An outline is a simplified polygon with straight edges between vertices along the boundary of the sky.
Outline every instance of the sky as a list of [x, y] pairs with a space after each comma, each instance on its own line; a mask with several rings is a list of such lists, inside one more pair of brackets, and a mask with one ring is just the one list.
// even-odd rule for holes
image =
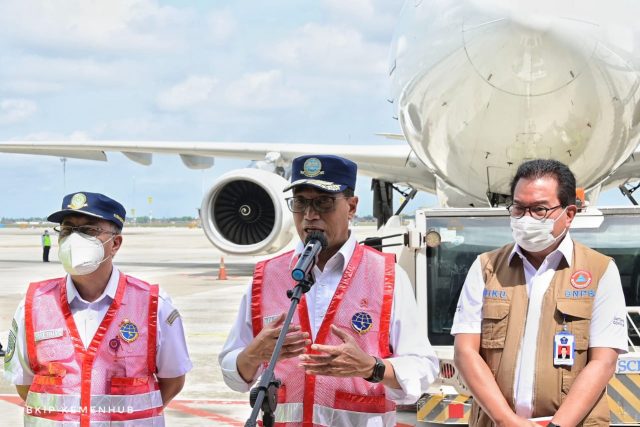
[[[0, 0], [0, 140], [141, 140], [253, 142], [374, 145], [391, 143], [374, 134], [381, 132], [401, 132], [389, 99], [388, 64], [389, 48], [402, 0], [273, 0], [263, 2], [119, 0], [28, 0], [14, 1]], [[158, 217], [195, 216], [204, 194], [220, 174], [248, 165], [245, 161], [217, 158], [212, 169], [202, 171], [185, 168], [178, 156], [154, 155], [153, 166], [142, 166], [117, 153], [108, 153], [108, 162], [6, 154], [0, 153], [0, 217], [42, 217], [59, 208], [63, 194], [79, 191], [100, 191], [124, 203], [128, 213]], [[361, 176], [356, 192], [361, 198], [359, 214], [371, 213], [370, 180]], [[434, 196], [420, 195], [406, 210], [436, 205]], [[610, 191], [602, 199], [624, 204], [622, 197]]]

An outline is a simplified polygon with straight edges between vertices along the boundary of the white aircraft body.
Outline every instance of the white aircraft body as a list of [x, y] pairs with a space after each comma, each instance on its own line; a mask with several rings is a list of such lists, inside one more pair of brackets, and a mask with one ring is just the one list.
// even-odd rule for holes
[[404, 134], [407, 143], [375, 146], [287, 144], [232, 142], [96, 141], [0, 141], [0, 152], [38, 154], [106, 161], [106, 151], [120, 151], [134, 161], [148, 166], [154, 153], [179, 154], [186, 166], [197, 169], [212, 167], [215, 156], [254, 160], [251, 168], [232, 171], [219, 178], [204, 197], [201, 212], [204, 231], [213, 244], [225, 252], [240, 254], [271, 253], [283, 248], [295, 233], [282, 195], [293, 157], [310, 153], [338, 154], [357, 162], [360, 173], [374, 178], [374, 209], [390, 211], [390, 184], [400, 184], [437, 194], [440, 204], [449, 207], [494, 206], [508, 202], [510, 180], [520, 162], [534, 158], [553, 158], [568, 164], [593, 204], [601, 189], [626, 183], [640, 176], [639, 123], [640, 119], [640, 35], [634, 20], [640, 8], [633, 0], [544, 1], [408, 0], [403, 7], [390, 58], [392, 97]]

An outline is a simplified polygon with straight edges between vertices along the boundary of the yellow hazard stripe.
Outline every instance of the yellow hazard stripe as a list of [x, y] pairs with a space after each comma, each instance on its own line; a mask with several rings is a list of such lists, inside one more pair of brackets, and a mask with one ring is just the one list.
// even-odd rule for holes
[[[471, 396], [461, 395], [432, 395], [423, 407], [418, 410], [417, 417], [418, 420], [427, 420], [431, 422], [441, 423], [450, 422], [466, 422], [468, 419], [470, 410], [466, 407], [461, 418], [451, 418], [449, 415], [449, 405], [454, 404], [460, 404], [468, 406], [471, 400]], [[433, 411], [439, 411], [436, 415], [432, 414]]]
[[638, 397], [638, 390], [640, 387], [640, 375], [635, 374], [627, 375], [616, 374], [608, 383], [608, 400], [611, 414], [612, 422], [619, 423], [629, 423], [637, 425], [640, 420], [640, 400]]
[[621, 422], [627, 424], [633, 424], [635, 421], [631, 415], [629, 414], [621, 407], [618, 404], [611, 396], [608, 396], [608, 400], [610, 412], [616, 416], [618, 420], [613, 420], [611, 421]]
[[444, 397], [443, 395], [431, 395], [425, 405], [420, 408], [417, 414], [417, 419], [423, 419], [442, 401]]

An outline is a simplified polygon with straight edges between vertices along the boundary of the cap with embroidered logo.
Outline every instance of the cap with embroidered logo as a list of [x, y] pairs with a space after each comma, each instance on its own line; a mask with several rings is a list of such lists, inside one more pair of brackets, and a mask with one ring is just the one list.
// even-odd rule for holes
[[77, 192], [66, 195], [63, 199], [61, 210], [55, 212], [48, 216], [48, 221], [61, 223], [66, 216], [74, 214], [81, 214], [106, 220], [114, 223], [121, 229], [124, 225], [127, 210], [118, 202], [100, 193], [82, 192]]
[[322, 191], [334, 193], [342, 192], [348, 188], [355, 190], [357, 171], [357, 165], [350, 160], [334, 155], [306, 155], [294, 159], [292, 163], [291, 184], [284, 189], [285, 192], [295, 187], [304, 185], [314, 187]]

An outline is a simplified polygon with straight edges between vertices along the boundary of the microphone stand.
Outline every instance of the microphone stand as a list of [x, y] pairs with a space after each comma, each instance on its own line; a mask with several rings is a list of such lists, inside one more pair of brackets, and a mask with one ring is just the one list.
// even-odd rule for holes
[[291, 321], [302, 295], [310, 290], [315, 281], [313, 276], [310, 272], [305, 279], [299, 281], [293, 290], [287, 290], [287, 296], [291, 300], [291, 304], [283, 325], [268, 366], [262, 375], [259, 384], [250, 391], [250, 404], [253, 409], [249, 419], [245, 422], [245, 427], [255, 427], [258, 414], [261, 408], [263, 412], [263, 427], [273, 427], [275, 420], [275, 412], [277, 404], [277, 391], [282, 382], [275, 378], [274, 372], [276, 363], [280, 355], [284, 340], [288, 331]]

